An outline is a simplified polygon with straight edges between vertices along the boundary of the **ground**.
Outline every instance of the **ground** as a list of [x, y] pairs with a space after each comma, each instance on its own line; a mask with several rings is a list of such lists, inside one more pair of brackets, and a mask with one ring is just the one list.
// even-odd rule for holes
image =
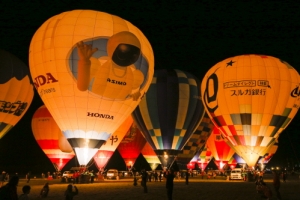
[[[175, 179], [174, 183], [173, 200], [197, 199], [206, 200], [255, 200], [264, 199], [256, 191], [254, 182], [240, 181], [229, 181], [222, 177], [218, 177], [215, 179], [201, 179], [201, 177], [192, 177], [187, 186], [184, 179], [179, 180]], [[148, 193], [144, 193], [139, 179], [137, 186], [134, 186], [132, 177], [127, 179], [96, 181], [92, 184], [75, 184], [79, 190], [79, 194], [73, 198], [76, 200], [125, 200], [129, 199], [148, 200], [162, 200], [167, 199], [167, 195], [165, 186], [165, 182], [147, 182], [148, 189]], [[50, 186], [50, 190], [48, 200], [64, 200], [64, 191], [66, 190], [68, 183], [61, 183], [58, 179], [54, 180], [32, 179], [29, 184], [32, 187], [30, 195], [31, 200], [39, 199], [38, 196], [45, 182], [49, 182]], [[300, 181], [298, 175], [289, 176], [287, 182], [281, 182], [281, 186], [280, 190], [283, 200], [299, 200], [300, 192]], [[276, 199], [274, 190], [272, 186], [272, 175], [266, 176], [264, 179], [268, 186], [272, 189], [273, 195], [272, 200]], [[21, 178], [19, 183], [18, 190], [19, 196], [22, 192], [22, 187], [26, 184], [26, 180]]]

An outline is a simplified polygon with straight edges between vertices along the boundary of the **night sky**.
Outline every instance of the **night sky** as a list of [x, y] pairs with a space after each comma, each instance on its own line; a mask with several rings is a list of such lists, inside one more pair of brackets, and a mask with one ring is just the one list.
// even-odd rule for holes
[[[153, 48], [155, 60], [155, 69], [180, 69], [194, 74], [201, 80], [208, 69], [218, 62], [232, 56], [244, 54], [261, 54], [274, 56], [286, 61], [300, 72], [300, 8], [300, 4], [280, 3], [284, 1], [264, 1], [253, 3], [242, 3], [238, 4], [222, 2], [217, 4], [207, 1], [199, 1], [194, 0], [186, 1], [150, 1], [103, 1], [80, 0], [60, 1], [56, 0], [32, 1], [17, 3], [7, 0], [0, 2], [0, 48], [15, 55], [28, 65], [28, 51], [31, 39], [36, 30], [49, 18], [62, 12], [77, 9], [88, 9], [101, 11], [116, 15], [127, 20], [139, 28], [147, 37]], [[30, 170], [35, 173], [54, 171], [51, 163], [39, 147], [34, 138], [31, 129], [31, 121], [33, 114], [43, 103], [35, 91], [35, 96], [29, 109], [25, 115], [12, 130], [5, 135], [0, 141], [0, 169], [12, 173], [16, 172], [24, 173]], [[292, 122], [279, 138], [279, 149], [268, 165], [292, 166], [300, 163], [300, 116], [299, 112]], [[124, 165], [119, 155], [115, 155], [108, 165], [115, 168]], [[77, 165], [75, 159], [64, 169], [68, 170], [69, 166]], [[142, 166], [143, 159], [138, 159], [142, 162], [136, 164]]]

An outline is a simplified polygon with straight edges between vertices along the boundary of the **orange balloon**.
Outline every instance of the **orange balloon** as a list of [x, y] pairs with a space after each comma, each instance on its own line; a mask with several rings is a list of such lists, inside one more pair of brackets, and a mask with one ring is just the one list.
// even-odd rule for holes
[[[53, 164], [55, 168], [59, 171], [72, 159], [75, 155], [73, 151], [66, 153], [61, 150], [61, 148], [64, 150], [71, 149], [70, 145], [62, 134], [62, 133], [58, 126], [46, 107], [44, 105], [37, 109], [32, 118], [32, 122], [31, 123], [33, 134], [38, 144], [43, 151]], [[61, 139], [64, 142], [60, 142]]]
[[216, 126], [222, 131], [223, 137], [227, 139], [238, 155], [242, 157], [250, 167], [254, 167], [259, 157], [264, 155], [269, 146], [273, 145], [278, 138], [281, 132], [285, 129], [295, 116], [300, 106], [299, 90], [300, 78], [298, 72], [286, 62], [272, 56], [258, 55], [241, 55], [228, 58], [214, 65], [206, 74], [202, 82], [201, 89], [202, 98], [207, 112]]

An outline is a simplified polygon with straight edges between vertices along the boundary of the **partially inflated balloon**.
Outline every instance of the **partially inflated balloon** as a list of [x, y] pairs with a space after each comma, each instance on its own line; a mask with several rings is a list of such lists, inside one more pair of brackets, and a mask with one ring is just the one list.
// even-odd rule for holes
[[154, 78], [148, 91], [138, 106], [134, 111], [132, 115], [136, 123], [144, 135], [146, 139], [158, 156], [164, 168], [170, 167], [179, 153], [181, 153], [184, 146], [188, 140], [197, 128], [204, 114], [204, 108], [200, 96], [200, 83], [194, 75], [180, 70], [155, 70]]
[[213, 155], [215, 163], [220, 170], [224, 168], [227, 164], [231, 157], [234, 155], [235, 151], [226, 143], [221, 134], [220, 130], [215, 127], [214, 127], [212, 132], [206, 143], [208, 147], [211, 151]]
[[154, 68], [154, 58], [151, 46], [147, 39], [140, 30], [129, 22], [119, 17], [102, 12], [87, 10], [74, 10], [59, 14], [50, 18], [37, 30], [32, 39], [29, 53], [30, 71], [36, 88], [40, 96], [75, 151], [80, 165], [86, 165], [102, 145], [116, 130], [131, 113], [139, 103], [142, 96], [147, 90], [152, 80]]
[[135, 124], [133, 124], [133, 125], [129, 130], [117, 148], [121, 156], [124, 160], [127, 167], [129, 168], [133, 167], [134, 164], [136, 160], [140, 154], [142, 149], [146, 143], [146, 141], [140, 130], [137, 128]]
[[234, 149], [247, 163], [249, 167], [253, 167], [256, 163], [259, 157], [264, 155], [269, 146], [274, 144], [280, 133], [284, 130], [294, 117], [299, 109], [300, 101], [299, 95], [300, 93], [299, 88], [300, 78], [298, 72], [291, 66], [287, 63], [277, 58], [271, 56], [257, 55], [242, 55], [226, 59], [218, 63], [209, 70], [203, 79], [201, 87], [203, 101], [207, 111], [214, 123], [222, 132], [224, 136], [232, 145]]
[[101, 147], [98, 151], [94, 157], [94, 160], [98, 169], [101, 170], [105, 167], [116, 149], [117, 148], [132, 125], [133, 124], [133, 120], [131, 116], [129, 116], [122, 124], [113, 134]]
[[209, 163], [212, 159], [213, 157], [212, 153], [207, 146], [206, 144], [200, 151], [198, 151], [191, 161], [191, 163], [197, 164], [195, 163], [197, 163], [200, 169], [201, 168], [202, 170], [206, 170], [205, 169]]
[[179, 154], [178, 155], [176, 159], [177, 166], [181, 169], [193, 169], [195, 166], [195, 164], [191, 163], [190, 162], [197, 152], [204, 148], [204, 146], [213, 129], [214, 126], [207, 114], [205, 114], [196, 130], [192, 135], [186, 144], [183, 149], [183, 152]]
[[[33, 134], [38, 144], [43, 151], [53, 164], [55, 168], [59, 171], [75, 156], [74, 152], [72, 150], [71, 152], [67, 149], [71, 149], [69, 144], [64, 136], [46, 107], [44, 105], [37, 109], [32, 118], [32, 122], [31, 123]], [[61, 149], [65, 150], [70, 152], [67, 153], [62, 151]]]
[[33, 85], [30, 80], [28, 67], [19, 59], [15, 56], [3, 50], [0, 50], [0, 139], [21, 119], [28, 109], [32, 101], [34, 94]]
[[152, 170], [155, 170], [158, 166], [159, 165], [161, 164], [159, 159], [154, 151], [148, 142], [147, 141], [141, 152], [144, 157], [150, 166]]
[[258, 165], [259, 165], [261, 171], [263, 171], [265, 167], [269, 162], [276, 152], [278, 148], [278, 143], [273, 144], [275, 145], [270, 146], [270, 147], [267, 151], [266, 155], [262, 156], [258, 161]]

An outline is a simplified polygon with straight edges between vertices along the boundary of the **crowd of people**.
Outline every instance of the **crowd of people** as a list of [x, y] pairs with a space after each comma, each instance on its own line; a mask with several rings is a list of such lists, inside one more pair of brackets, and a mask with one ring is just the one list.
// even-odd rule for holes
[[[141, 172], [142, 173], [134, 172], [135, 182], [135, 187], [138, 179], [137, 176], [141, 176], [141, 184], [144, 193], [148, 193], [147, 183], [152, 181], [159, 182], [164, 181], [166, 185], [168, 199], [171, 200], [173, 191], [173, 181], [176, 177], [178, 179], [185, 178], [185, 184], [188, 185], [189, 183], [189, 177], [193, 175], [192, 171], [187, 170], [179, 172], [175, 172], [173, 169], [158, 171], [147, 171], [143, 169]], [[22, 190], [22, 194], [18, 196], [17, 191], [17, 186], [19, 181], [19, 177], [16, 172], [13, 176], [9, 176], [8, 172], [3, 171], [0, 176], [0, 199], [9, 199], [29, 200], [28, 196], [30, 192], [31, 188], [29, 184], [31, 177], [31, 172], [26, 173], [26, 180], [27, 184], [23, 186]], [[261, 172], [252, 171], [253, 177], [256, 187], [257, 193], [260, 193], [263, 197], [267, 199], [271, 199], [273, 195], [275, 195], [277, 199], [281, 199], [281, 195], [279, 190], [281, 182], [286, 182], [287, 176], [287, 172], [285, 171], [280, 172], [276, 170], [273, 170], [273, 181], [272, 183], [275, 194], [272, 195], [272, 191], [268, 185], [263, 180], [264, 174], [265, 173]], [[72, 180], [73, 182], [68, 185], [64, 195], [66, 200], [73, 199], [73, 195], [74, 196], [78, 194], [78, 188], [74, 184], [79, 183], [79, 177], [82, 175], [89, 175], [89, 182], [93, 183], [96, 176], [104, 174], [100, 171], [94, 174], [93, 170], [90, 171], [86, 170], [84, 171], [75, 171], [72, 176]], [[39, 197], [46, 198], [48, 195], [50, 190], [48, 181], [41, 189]], [[43, 179], [48, 178], [46, 177], [61, 178], [60, 173], [52, 173], [54, 174], [47, 173], [47, 177], [42, 173], [41, 178]], [[209, 175], [209, 172], [202, 171], [198, 174], [203, 177], [204, 174]], [[279, 179], [282, 178], [282, 181]]]

